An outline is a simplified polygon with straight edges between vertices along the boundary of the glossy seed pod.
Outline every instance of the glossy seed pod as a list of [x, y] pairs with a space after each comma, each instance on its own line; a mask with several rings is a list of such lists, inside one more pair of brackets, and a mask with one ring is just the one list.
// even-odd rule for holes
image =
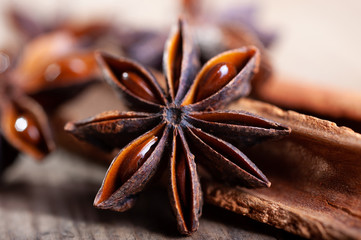
[[259, 50], [262, 57], [259, 66], [259, 71], [255, 75], [252, 81], [252, 85], [253, 93], [257, 94], [258, 87], [269, 80], [273, 72], [272, 64], [268, 53], [263, 44], [258, 37], [251, 31], [250, 31], [248, 27], [242, 24], [234, 24], [228, 21], [221, 24], [220, 26], [222, 34], [224, 37], [225, 48], [228, 49], [238, 48], [243, 46], [252, 45], [256, 46]]
[[[192, 110], [215, 109], [220, 108], [241, 97], [245, 96], [250, 92], [251, 80], [254, 75], [258, 70], [260, 58], [259, 51], [254, 47], [244, 47], [244, 48], [232, 50], [222, 53], [209, 60], [201, 69], [195, 79], [193, 84], [184, 99], [182, 105], [186, 106]], [[212, 84], [208, 82], [209, 86], [203, 86], [204, 82], [203, 79], [207, 78], [209, 74], [213, 74], [214, 68], [225, 63], [235, 69], [235, 73], [222, 80], [225, 81], [220, 88], [218, 84]], [[205, 98], [197, 99], [196, 98], [199, 91], [203, 91], [203, 88], [211, 94]]]
[[207, 18], [205, 22], [204, 16], [198, 14], [196, 15], [190, 14], [193, 19], [193, 26], [196, 32], [197, 38], [200, 48], [202, 62], [206, 62], [214, 56], [231, 49], [234, 49], [252, 45], [258, 48], [262, 57], [259, 65], [259, 69], [252, 81], [252, 93], [258, 89], [258, 86], [269, 80], [270, 77], [273, 71], [271, 63], [266, 49], [259, 35], [255, 34], [255, 31], [248, 25], [242, 22], [232, 19], [222, 18], [215, 21]]
[[33, 100], [24, 96], [20, 96], [19, 98], [6, 100], [0, 104], [1, 108], [0, 124], [2, 133], [8, 142], [19, 150], [28, 154], [39, 160], [43, 158], [47, 154], [52, 151], [55, 147], [48, 124], [46, 116], [41, 107]]
[[68, 32], [58, 31], [59, 32], [50, 33], [36, 38], [27, 44], [19, 59], [20, 59], [12, 73], [13, 84], [20, 88], [24, 92], [28, 94], [35, 94], [42, 91], [46, 91], [52, 89], [58, 89], [70, 86], [86, 83], [94, 79], [100, 74], [97, 65], [93, 51], [80, 51], [77, 46], [78, 42], [76, 37]]
[[[127, 101], [128, 105], [137, 109], [143, 109], [146, 111], [154, 111], [156, 112], [160, 110], [162, 105], [168, 102], [163, 91], [153, 75], [150, 71], [143, 67], [139, 63], [123, 58], [118, 58], [102, 53], [97, 53], [96, 56], [98, 62], [108, 83], [119, 91], [122, 97], [123, 95]], [[133, 88], [128, 88], [124, 83], [124, 73], [129, 74], [131, 71], [136, 78], [130, 79], [134, 83], [128, 85], [133, 85]], [[150, 93], [148, 97], [144, 96], [144, 92]], [[153, 96], [150, 99], [149, 96]]]
[[236, 66], [231, 63], [227, 62], [221, 62], [216, 64], [205, 74], [202, 77], [199, 81], [194, 98], [194, 101], [197, 102], [202, 100], [212, 95], [224, 86], [230, 81], [237, 75], [237, 71]]
[[129, 105], [142, 110], [142, 113], [120, 113], [113, 110], [79, 122], [68, 123], [65, 129], [81, 139], [98, 145], [105, 144], [113, 148], [121, 147], [120, 139], [126, 138], [133, 132], [141, 135], [124, 147], [114, 159], [108, 170], [94, 203], [96, 207], [122, 211], [126, 210], [134, 205], [136, 196], [146, 185], [157, 170], [161, 170], [161, 162], [168, 164], [169, 180], [169, 198], [180, 232], [185, 235], [190, 235], [198, 229], [203, 200], [196, 163], [202, 164], [217, 176], [245, 187], [269, 187], [270, 183], [261, 171], [235, 146], [226, 140], [236, 141], [246, 145], [270, 138], [277, 138], [289, 134], [290, 129], [274, 122], [245, 112], [215, 110], [249, 93], [251, 78], [258, 71], [259, 57], [258, 49], [251, 46], [229, 51], [218, 55], [205, 64], [197, 75], [198, 66], [190, 30], [185, 21], [181, 19], [173, 30], [166, 44], [164, 56], [164, 69], [168, 90], [163, 91], [150, 71], [134, 61], [124, 58], [116, 58], [99, 52], [97, 59], [109, 84], [128, 101]]
[[76, 25], [61, 21], [50, 23], [39, 23], [14, 8], [8, 12], [9, 19], [23, 35], [24, 45], [19, 53], [10, 55], [6, 51], [0, 50], [0, 116], [1, 126], [0, 133], [2, 139], [0, 153], [0, 170], [15, 158], [17, 151], [24, 152], [38, 159], [42, 158], [55, 148], [50, 132], [44, 109], [48, 112], [54, 111], [58, 106], [76, 95], [96, 80], [100, 72], [92, 49], [97, 44], [97, 40], [104, 38], [103, 34], [110, 30], [111, 25], [104, 22], [93, 22], [83, 25]]
[[[164, 147], [169, 134], [169, 128], [165, 128], [164, 124], [160, 124], [160, 125], [141, 136], [130, 143], [120, 151], [111, 164], [107, 172], [102, 185], [94, 201], [94, 206], [105, 209], [111, 209], [117, 211], [124, 211], [130, 208], [134, 205], [136, 199], [136, 195], [143, 190], [146, 185], [155, 173], [160, 163], [160, 158], [163, 153]], [[141, 151], [145, 151], [145, 159], [134, 169], [129, 167], [126, 163], [134, 161], [134, 157]], [[148, 143], [152, 141], [151, 147], [144, 148], [144, 143]]]
[[[43, 146], [41, 143], [39, 132], [37, 127], [39, 123], [34, 119], [38, 118], [31, 113], [35, 114], [39, 113], [42, 119], [45, 115], [37, 103], [33, 103], [31, 99], [29, 100], [21, 95], [13, 96], [14, 90], [8, 81], [10, 79], [8, 75], [12, 67], [10, 55], [5, 51], [0, 51], [0, 94], [1, 98], [0, 105], [0, 174], [15, 161], [15, 159], [20, 151], [26, 151], [36, 158], [40, 158], [45, 155], [37, 153], [43, 151]], [[27, 146], [33, 146], [33, 148]]]

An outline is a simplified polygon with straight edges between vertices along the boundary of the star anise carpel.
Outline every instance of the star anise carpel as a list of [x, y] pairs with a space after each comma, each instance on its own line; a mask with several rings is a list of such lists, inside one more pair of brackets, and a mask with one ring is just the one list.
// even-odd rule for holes
[[16, 64], [10, 74], [16, 87], [39, 102], [46, 109], [53, 109], [57, 106], [63, 104], [66, 100], [70, 99], [80, 91], [93, 82], [98, 78], [99, 72], [94, 56], [94, 50], [88, 46], [83, 46], [81, 38], [68, 31], [60, 30], [43, 34], [29, 41], [18, 55]]
[[[4, 170], [9, 165], [10, 165], [17, 155], [18, 151], [26, 153], [37, 159], [41, 159], [47, 154], [53, 150], [55, 146], [51, 136], [50, 128], [48, 124], [47, 117], [41, 106], [35, 101], [22, 92], [20, 89], [15, 86], [9, 73], [10, 64], [5, 64], [8, 66], [4, 66], [4, 71], [0, 73], [0, 135], [1, 133], [0, 140], [0, 171]], [[5, 52], [0, 52], [4, 58], [6, 56]]]
[[116, 58], [104, 53], [97, 53], [97, 59], [107, 81], [126, 101], [130, 107], [144, 112], [131, 112], [109, 111], [81, 121], [68, 123], [65, 129], [81, 139], [102, 147], [110, 149], [123, 147], [110, 165], [94, 203], [96, 207], [118, 211], [125, 211], [133, 206], [138, 195], [157, 172], [166, 166], [169, 173], [169, 195], [171, 204], [178, 223], [178, 229], [183, 234], [191, 234], [198, 229], [202, 205], [202, 193], [196, 163], [200, 163], [214, 175], [231, 181], [245, 187], [270, 187], [270, 182], [266, 177], [236, 146], [248, 145], [270, 138], [276, 138], [289, 134], [290, 129], [277, 123], [246, 112], [238, 111], [220, 110], [232, 101], [249, 93], [251, 79], [258, 69], [260, 58], [259, 50], [252, 46], [227, 51], [212, 58], [198, 71], [198, 57], [194, 45], [190, 28], [184, 20], [180, 20], [167, 41], [163, 59], [167, 90], [163, 90], [151, 71], [134, 61], [124, 58]]
[[22, 50], [15, 54], [11, 55], [6, 51], [0, 51], [0, 130], [1, 136], [0, 145], [0, 171], [5, 169], [15, 158], [19, 151], [27, 154], [37, 159], [42, 159], [55, 148], [45, 108], [48, 113], [86, 87], [96, 79], [99, 71], [94, 56], [94, 51], [82, 45], [81, 38], [69, 31], [61, 30], [54, 31], [35, 37], [26, 43]]

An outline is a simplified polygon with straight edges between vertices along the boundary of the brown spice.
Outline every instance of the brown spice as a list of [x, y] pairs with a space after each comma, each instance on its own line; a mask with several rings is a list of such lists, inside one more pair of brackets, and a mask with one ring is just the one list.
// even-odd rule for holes
[[[83, 29], [71, 29], [65, 28], [45, 34], [36, 31], [35, 23], [31, 23], [29, 19], [15, 14], [13, 20], [18, 20], [19, 27], [24, 31], [29, 30], [32, 36], [20, 53], [16, 56], [12, 57], [4, 51], [0, 51], [0, 127], [1, 131], [0, 172], [13, 161], [19, 151], [27, 153], [37, 159], [41, 159], [55, 148], [45, 110], [54, 111], [55, 107], [69, 99], [96, 79], [99, 73], [93, 51], [88, 47], [84, 47], [81, 40], [85, 35], [90, 36], [93, 28], [89, 26]], [[27, 26], [34, 26], [34, 28], [26, 29]]]
[[[54, 148], [54, 143], [51, 136], [50, 129], [47, 122], [47, 117], [41, 106], [35, 101], [24, 94], [12, 85], [13, 81], [6, 69], [0, 76], [0, 95], [1, 99], [0, 104], [0, 116], [1, 144], [4, 144], [1, 149], [0, 156], [0, 161], [2, 166], [6, 166], [13, 161], [16, 156], [14, 148], [29, 154], [37, 159], [41, 159]], [[9, 143], [13, 146], [9, 148]]]
[[[232, 143], [247, 145], [271, 138], [277, 138], [289, 134], [290, 129], [272, 121], [241, 111], [216, 110], [249, 93], [250, 89], [250, 81], [258, 69], [260, 57], [258, 49], [254, 47], [246, 47], [221, 53], [208, 61], [198, 73], [198, 62], [189, 28], [185, 21], [181, 20], [169, 38], [164, 55], [164, 70], [167, 82], [168, 90], [166, 95], [150, 72], [136, 62], [123, 58], [115, 58], [105, 54], [98, 54], [98, 59], [106, 79], [127, 101], [131, 107], [148, 112], [121, 112], [113, 111], [100, 114], [94, 117], [77, 122], [68, 123], [65, 129], [81, 139], [109, 149], [122, 147], [132, 139], [136, 138], [122, 149], [112, 162], [94, 202], [96, 207], [118, 211], [125, 211], [133, 206], [137, 196], [156, 173], [168, 164], [170, 175], [169, 193], [172, 207], [178, 223], [178, 229], [183, 234], [191, 234], [197, 230], [201, 213], [202, 197], [195, 161], [199, 162], [217, 176], [250, 188], [261, 187], [269, 187], [270, 183], [263, 173]], [[225, 74], [218, 72], [225, 66], [230, 71]], [[203, 91], [203, 84], [207, 84], [206, 94]], [[210, 79], [218, 80], [215, 83], [209, 84]], [[169, 159], [167, 164], [163, 159]]]
[[[250, 217], [257, 220], [310, 239], [359, 239], [361, 230], [361, 203], [360, 199], [361, 165], [360, 159], [361, 147], [361, 135], [345, 127], [338, 127], [335, 123], [290, 111], [284, 111], [272, 105], [248, 99], [242, 99], [229, 106], [233, 109], [245, 109], [251, 112], [289, 125], [292, 129], [291, 135], [278, 141], [268, 142], [263, 142], [247, 150], [247, 154], [263, 169], [272, 182], [272, 187], [268, 189], [252, 189], [236, 188], [213, 182], [203, 183], [205, 201]], [[268, 161], [262, 161], [266, 157]]]

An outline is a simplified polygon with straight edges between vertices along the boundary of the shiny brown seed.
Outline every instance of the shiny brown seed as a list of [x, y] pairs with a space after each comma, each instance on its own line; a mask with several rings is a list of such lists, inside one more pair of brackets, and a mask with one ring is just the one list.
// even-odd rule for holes
[[21, 135], [21, 138], [28, 142], [30, 142], [36, 145], [41, 141], [40, 133], [37, 127], [35, 122], [30, 118], [25, 115], [22, 115], [15, 120], [14, 126], [16, 131], [17, 131], [18, 135]]
[[123, 85], [130, 91], [136, 95], [148, 101], [155, 103], [160, 103], [156, 96], [153, 92], [149, 84], [138, 74], [134, 72], [123, 72], [120, 80]]
[[39, 125], [38, 124], [33, 118], [30, 114], [23, 113], [17, 117], [15, 117], [13, 122], [11, 125], [15, 132], [19, 137], [23, 141], [29, 143], [37, 148], [47, 151], [47, 149], [46, 144], [40, 131]]
[[96, 205], [99, 204], [107, 199], [119, 188], [136, 172], [149, 157], [155, 148], [155, 144], [158, 140], [158, 136], [153, 136], [149, 138], [138, 144], [134, 145], [130, 151], [121, 152], [116, 158], [112, 167], [108, 172], [105, 181], [104, 187], [100, 196], [95, 203]]
[[152, 137], [146, 140], [142, 143], [138, 145], [130, 152], [128, 156], [126, 156], [122, 163], [122, 165], [120, 169], [119, 170], [118, 175], [121, 182], [123, 183], [129, 179], [136, 171], [136, 170], [140, 168], [145, 161], [150, 155], [154, 149], [156, 143], [159, 137], [153, 136]]
[[197, 90], [195, 97], [195, 102], [202, 100], [210, 96], [216, 92], [224, 86], [232, 79], [237, 75], [237, 70], [235, 66], [233, 64], [225, 62], [222, 62], [217, 64], [210, 69], [199, 82]]
[[45, 87], [48, 85], [55, 84], [55, 86], [58, 81], [58, 85], [73, 84], [77, 83], [77, 81], [81, 82], [86, 78], [90, 78], [95, 75], [96, 70], [96, 62], [93, 56], [93, 52], [89, 54], [78, 54], [65, 57], [53, 62], [45, 68], [43, 75], [43, 79], [44, 83], [42, 83]]

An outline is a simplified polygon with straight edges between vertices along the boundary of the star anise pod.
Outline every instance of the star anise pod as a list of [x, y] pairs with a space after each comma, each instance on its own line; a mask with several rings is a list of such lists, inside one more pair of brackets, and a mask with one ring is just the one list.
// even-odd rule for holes
[[9, 76], [10, 60], [7, 54], [0, 51], [0, 81], [0, 167], [0, 172], [1, 172], [12, 163], [17, 155], [18, 151], [24, 152], [32, 156], [37, 159], [41, 159], [47, 154], [54, 149], [54, 143], [51, 136], [51, 132], [47, 121], [47, 117], [41, 106], [35, 101], [24, 94], [12, 84], [11, 77]]
[[28, 42], [18, 56], [18, 60], [10, 73], [14, 85], [28, 95], [36, 99], [44, 108], [49, 109], [61, 104], [73, 97], [91, 83], [95, 82], [99, 77], [99, 71], [94, 56], [94, 51], [89, 47], [84, 47], [78, 37], [70, 32], [64, 31], [55, 31], [37, 37]]
[[183, 234], [191, 234], [198, 229], [202, 205], [202, 196], [196, 162], [201, 164], [216, 176], [250, 188], [269, 187], [270, 183], [264, 174], [236, 147], [229, 142], [246, 145], [270, 138], [277, 138], [288, 134], [290, 129], [272, 121], [241, 111], [217, 110], [233, 100], [248, 94], [250, 90], [250, 80], [257, 71], [260, 59], [260, 54], [257, 48], [251, 46], [224, 52], [208, 61], [197, 74], [198, 64], [197, 56], [190, 31], [185, 21], [181, 20], [167, 41], [164, 56], [164, 70], [167, 83], [167, 93], [164, 92], [151, 72], [136, 62], [125, 58], [115, 58], [106, 54], [99, 53], [97, 57], [108, 83], [118, 92], [122, 94], [129, 105], [146, 112], [128, 112], [110, 111], [82, 121], [67, 124], [65, 129], [79, 138], [109, 149], [121, 147], [131, 139], [137, 137], [123, 148], [114, 159], [107, 172], [102, 185], [94, 201], [96, 207], [118, 211], [125, 211], [133, 206], [138, 195], [157, 172], [167, 165], [169, 173], [169, 194], [172, 208], [177, 219], [179, 231]]
[[4, 51], [0, 51], [0, 131], [1, 135], [0, 162], [0, 173], [13, 162], [19, 151], [26, 153], [37, 159], [41, 159], [55, 148], [46, 114], [44, 108], [48, 110], [54, 110], [56, 106], [60, 105], [90, 84], [99, 76], [99, 71], [94, 57], [94, 53], [89, 46], [84, 46], [82, 37], [91, 33], [84, 30], [84, 35], [62, 29], [37, 36], [27, 42], [24, 48], [14, 57]]
[[71, 21], [65, 17], [55, 17], [45, 23], [37, 21], [31, 16], [22, 11], [17, 8], [10, 8], [7, 12], [8, 19], [13, 25], [13, 29], [18, 31], [21, 35], [21, 39], [25, 39], [24, 46], [16, 55], [16, 60], [11, 73], [15, 85], [25, 93], [32, 96], [44, 106], [54, 108], [55, 105], [63, 103], [67, 99], [71, 98], [86, 86], [99, 78], [99, 71], [94, 56], [94, 49], [111, 49], [118, 52], [118, 48], [114, 49], [108, 38], [115, 38], [118, 42], [118, 30], [111, 23], [104, 21], [94, 20], [81, 24]]

